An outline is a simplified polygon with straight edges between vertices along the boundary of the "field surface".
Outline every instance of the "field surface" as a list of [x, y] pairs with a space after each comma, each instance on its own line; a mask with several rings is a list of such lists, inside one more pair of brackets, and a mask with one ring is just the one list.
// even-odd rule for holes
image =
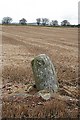
[[[3, 97], [2, 116], [11, 118], [15, 117], [19, 117], [17, 118], [24, 117], [47, 117], [56, 117], [60, 118], [73, 117], [77, 118], [78, 114], [78, 87], [77, 83], [78, 77], [78, 29], [76, 28], [57, 28], [47, 27], [27, 26], [3, 26], [2, 29], [2, 46], [3, 44], [2, 52], [3, 58], [2, 56], [3, 62], [3, 69], [2, 73], [3, 77], [3, 94], [2, 92]], [[46, 54], [49, 56], [55, 67], [59, 84], [59, 89], [58, 93], [54, 97], [47, 101], [46, 101], [35, 95], [37, 92], [36, 88], [32, 88], [29, 92], [28, 87], [30, 90], [30, 85], [34, 83], [34, 81], [31, 66], [31, 60], [36, 56], [40, 54]]]

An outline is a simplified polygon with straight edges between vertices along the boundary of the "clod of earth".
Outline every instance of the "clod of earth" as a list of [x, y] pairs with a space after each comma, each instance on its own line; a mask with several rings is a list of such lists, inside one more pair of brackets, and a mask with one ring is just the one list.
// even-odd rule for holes
[[42, 90], [47, 89], [51, 91], [57, 92], [58, 88], [58, 83], [55, 70], [54, 66], [51, 61], [49, 57], [48, 56], [44, 54], [39, 54], [41, 55], [36, 56], [31, 62], [33, 73], [34, 78], [36, 86], [38, 90]]

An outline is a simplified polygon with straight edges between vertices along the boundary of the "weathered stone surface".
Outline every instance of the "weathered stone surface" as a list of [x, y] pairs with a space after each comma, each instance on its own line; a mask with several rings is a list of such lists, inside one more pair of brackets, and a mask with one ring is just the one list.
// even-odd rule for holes
[[57, 91], [58, 89], [58, 83], [56, 75], [55, 69], [50, 59], [47, 55], [43, 54], [41, 54], [37, 56], [32, 60], [31, 65], [32, 63], [32, 68], [35, 82], [37, 89], [40, 90], [46, 89], [46, 88], [50, 90]]

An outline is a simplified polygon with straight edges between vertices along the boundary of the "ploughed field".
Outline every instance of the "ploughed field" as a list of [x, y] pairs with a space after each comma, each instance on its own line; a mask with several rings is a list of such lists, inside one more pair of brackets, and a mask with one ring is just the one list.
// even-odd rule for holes
[[[43, 117], [56, 117], [60, 118], [73, 117], [77, 118], [78, 114], [78, 82], [77, 84], [78, 78], [78, 29], [76, 28], [56, 28], [48, 27], [28, 26], [3, 26], [2, 29], [2, 46], [3, 44], [2, 51], [3, 66], [2, 75], [3, 79], [2, 80], [3, 84], [2, 91], [3, 100], [2, 105], [2, 116], [6, 118], [11, 118], [17, 117], [15, 118], [26, 117]], [[31, 66], [31, 61], [35, 56], [41, 54], [47, 54], [50, 58], [54, 65], [57, 73], [57, 77], [59, 84], [59, 88], [58, 93], [57, 93], [47, 101], [42, 99], [41, 97], [36, 96], [37, 91], [36, 88], [31, 88], [31, 85], [35, 83], [34, 82]]]

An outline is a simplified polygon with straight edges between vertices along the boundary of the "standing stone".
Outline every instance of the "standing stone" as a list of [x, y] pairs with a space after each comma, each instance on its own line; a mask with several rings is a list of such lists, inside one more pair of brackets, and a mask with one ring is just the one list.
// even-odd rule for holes
[[58, 89], [58, 83], [55, 71], [55, 69], [50, 59], [47, 55], [43, 54], [39, 54], [41, 55], [36, 56], [31, 62], [33, 73], [36, 86], [38, 90], [42, 90], [46, 89], [55, 91], [55, 93]]

